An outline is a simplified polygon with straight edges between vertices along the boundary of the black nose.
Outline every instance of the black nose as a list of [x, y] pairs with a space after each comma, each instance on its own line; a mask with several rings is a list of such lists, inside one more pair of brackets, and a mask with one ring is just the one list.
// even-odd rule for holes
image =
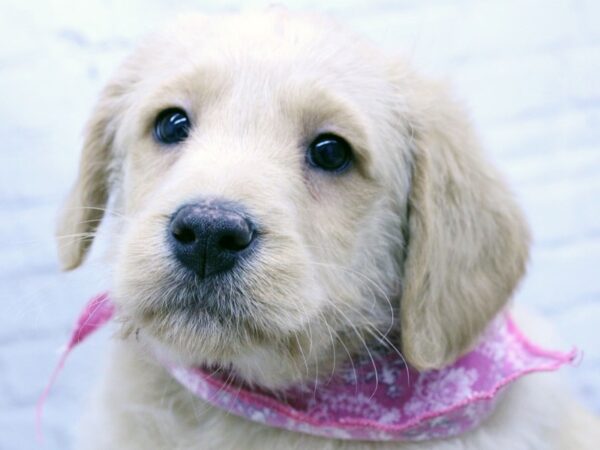
[[174, 255], [180, 263], [202, 277], [221, 272], [225, 272], [231, 269], [254, 241], [255, 233], [254, 225], [249, 218], [234, 205], [227, 203], [211, 202], [185, 205], [178, 210], [173, 216], [169, 226], [170, 243]]

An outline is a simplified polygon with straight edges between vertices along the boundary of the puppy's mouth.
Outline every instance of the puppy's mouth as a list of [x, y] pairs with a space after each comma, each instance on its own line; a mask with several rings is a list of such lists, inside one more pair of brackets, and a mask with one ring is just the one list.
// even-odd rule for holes
[[[115, 300], [119, 303], [123, 318], [123, 326], [126, 333], [141, 329], [143, 336], [148, 336], [156, 345], [168, 347], [170, 353], [182, 356], [189, 361], [223, 361], [234, 358], [245, 351], [258, 345], [264, 346], [280, 337], [263, 300], [254, 293], [251, 285], [252, 277], [244, 274], [242, 267], [238, 270], [227, 273], [201, 277], [190, 271], [174, 268], [163, 270], [160, 277], [145, 276], [143, 281], [124, 280], [116, 287]], [[207, 366], [207, 370], [217, 368]], [[219, 369], [226, 370], [226, 365]]]
[[170, 280], [165, 284], [159, 299], [150, 303], [151, 307], [146, 312], [158, 314], [176, 314], [194, 323], [200, 321], [213, 321], [223, 326], [232, 325], [238, 326], [253, 316], [252, 299], [245, 288], [240, 274], [215, 274], [208, 277], [201, 277], [187, 271], [177, 270], [170, 276]]
[[173, 328], [180, 331], [183, 327], [190, 327], [196, 330], [209, 329], [215, 332], [217, 327], [231, 333], [233, 329], [246, 329], [253, 328], [255, 333], [257, 326], [253, 325], [256, 314], [253, 298], [242, 287], [220, 277], [213, 277], [201, 280], [196, 277], [185, 274], [179, 278], [185, 278], [185, 282], [172, 283], [155, 297], [143, 299], [137, 306], [139, 317], [146, 323], [155, 322], [174, 321]]

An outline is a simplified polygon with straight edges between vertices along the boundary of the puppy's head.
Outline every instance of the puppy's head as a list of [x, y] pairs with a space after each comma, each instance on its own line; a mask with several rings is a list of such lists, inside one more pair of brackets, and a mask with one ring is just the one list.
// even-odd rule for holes
[[274, 387], [334, 369], [335, 362], [376, 342], [398, 346], [410, 364], [420, 369], [440, 367], [467, 350], [491, 318], [505, 305], [525, 269], [529, 234], [517, 206], [494, 170], [484, 161], [464, 114], [437, 84], [420, 79], [407, 66], [327, 21], [275, 12], [250, 16], [185, 18], [147, 41], [133, 53], [103, 92], [88, 125], [79, 174], [59, 223], [59, 244], [61, 264], [68, 270], [81, 264], [110, 196], [121, 223], [113, 237], [115, 279], [112, 292], [125, 330], [137, 330], [144, 340], [195, 364], [228, 366], [246, 380]]

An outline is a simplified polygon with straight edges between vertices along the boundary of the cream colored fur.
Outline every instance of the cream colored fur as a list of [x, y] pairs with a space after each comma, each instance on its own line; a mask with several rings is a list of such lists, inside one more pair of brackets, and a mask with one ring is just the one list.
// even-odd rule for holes
[[[348, 354], [367, 351], [375, 339], [399, 348], [409, 363], [420, 369], [438, 368], [468, 351], [492, 316], [505, 307], [525, 270], [530, 236], [520, 211], [497, 172], [486, 162], [463, 111], [440, 85], [417, 75], [402, 61], [325, 19], [277, 11], [239, 16], [186, 16], [144, 42], [123, 65], [104, 90], [88, 126], [78, 178], [59, 222], [59, 253], [64, 269], [76, 268], [82, 262], [109, 200], [118, 222], [109, 262], [114, 270], [113, 294], [121, 327], [104, 381], [86, 421], [80, 447], [94, 449], [164, 449], [387, 448], [410, 449], [592, 449], [596, 442], [586, 424], [596, 420], [575, 408], [552, 375], [530, 376], [510, 387], [494, 416], [475, 431], [450, 440], [417, 444], [341, 442], [267, 428], [219, 411], [198, 400], [169, 377], [152, 356], [159, 350], [190, 364], [216, 364], [229, 368], [248, 381], [274, 390], [300, 380], [328, 376]], [[211, 295], [240, 306], [245, 316], [225, 324], [202, 312], [173, 307], [191, 289], [177, 282], [178, 267], [171, 258], [165, 236], [169, 217], [181, 205], [201, 198], [222, 198], [243, 204], [261, 226], [261, 248], [238, 276], [235, 284]], [[335, 175], [306, 166], [306, 146], [323, 131], [342, 135], [352, 146], [355, 157], [349, 172]], [[162, 109], [175, 106], [185, 109], [194, 123], [187, 141], [168, 148], [157, 143], [152, 134], [153, 120]]]

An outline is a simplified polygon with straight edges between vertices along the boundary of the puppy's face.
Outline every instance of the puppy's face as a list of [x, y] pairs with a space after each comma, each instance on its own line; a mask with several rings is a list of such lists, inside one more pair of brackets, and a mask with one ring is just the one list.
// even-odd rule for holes
[[[326, 21], [273, 14], [220, 18], [191, 17], [180, 21], [139, 48], [107, 87], [91, 121], [78, 180], [61, 221], [60, 234], [91, 232], [101, 217], [98, 213], [111, 194], [122, 222], [114, 238], [115, 282], [112, 293], [125, 331], [134, 331], [152, 346], [191, 363], [232, 368], [241, 378], [275, 388], [301, 378], [328, 374], [341, 359], [369, 347], [373, 341], [400, 347], [413, 365], [422, 368], [439, 366], [463, 352], [507, 299], [521, 275], [526, 255], [526, 232], [516, 208], [496, 176], [482, 160], [459, 110], [433, 84], [424, 82], [374, 48]], [[90, 240], [61, 240], [61, 256], [67, 269], [80, 263]]]

